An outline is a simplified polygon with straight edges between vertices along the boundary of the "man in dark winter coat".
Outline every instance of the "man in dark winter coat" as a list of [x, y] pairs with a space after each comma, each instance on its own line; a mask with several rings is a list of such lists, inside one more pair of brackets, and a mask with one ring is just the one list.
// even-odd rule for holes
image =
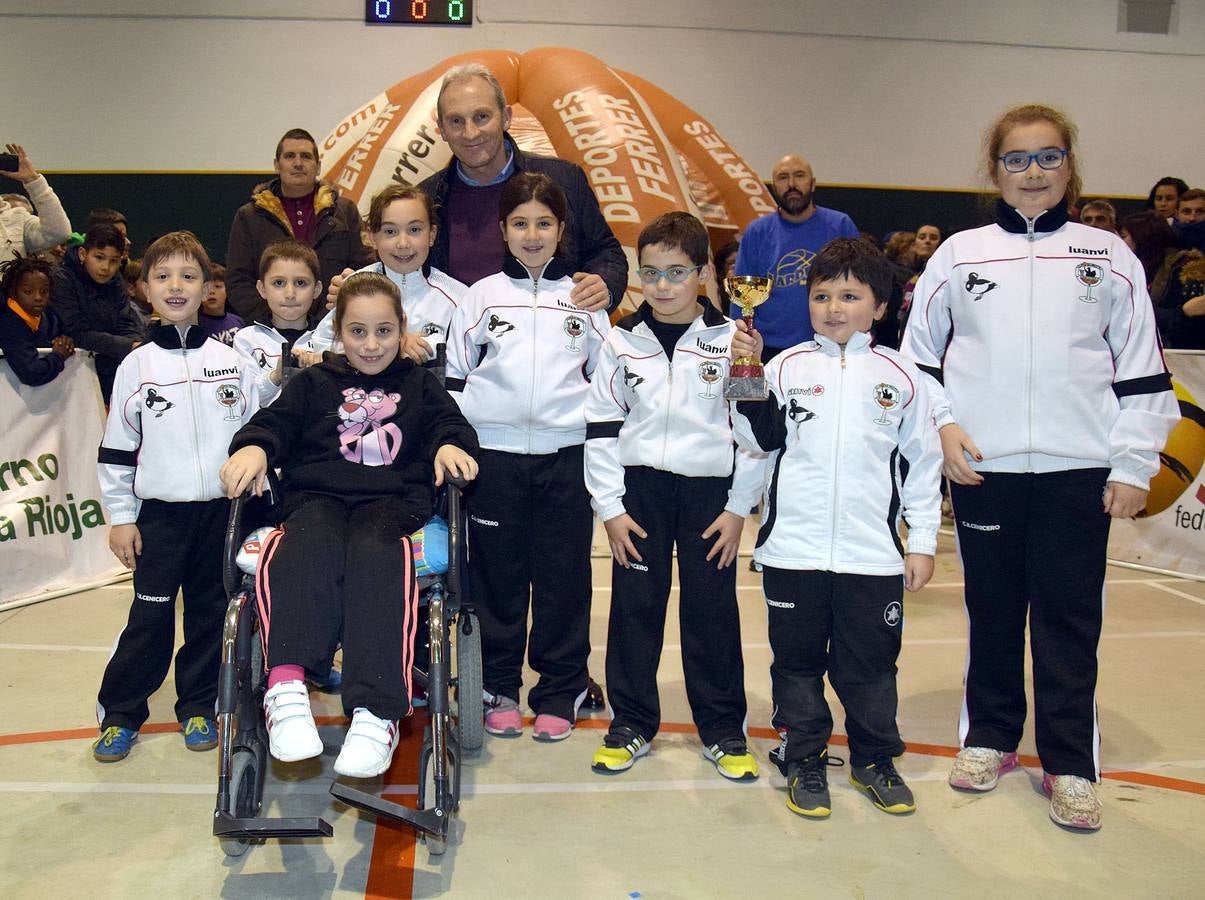
[[[261, 254], [269, 244], [279, 240], [292, 238], [312, 247], [318, 255], [323, 284], [329, 284], [332, 277], [347, 268], [357, 269], [374, 260], [374, 254], [362, 243], [360, 216], [354, 203], [339, 196], [335, 187], [318, 181], [319, 159], [316, 143], [311, 135], [302, 129], [290, 129], [278, 143], [274, 163], [277, 178], [256, 187], [250, 201], [239, 209], [232, 223], [226, 257], [228, 305], [248, 323], [254, 321], [271, 323], [270, 312], [255, 288]], [[323, 307], [319, 298], [310, 314], [317, 314]]]

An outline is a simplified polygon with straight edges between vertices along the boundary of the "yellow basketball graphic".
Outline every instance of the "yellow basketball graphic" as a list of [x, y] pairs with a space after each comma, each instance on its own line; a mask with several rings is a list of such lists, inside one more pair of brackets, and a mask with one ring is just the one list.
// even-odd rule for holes
[[1173, 379], [1173, 387], [1181, 410], [1181, 418], [1171, 432], [1164, 450], [1160, 454], [1160, 468], [1151, 481], [1146, 509], [1138, 516], [1153, 516], [1170, 507], [1193, 482], [1201, 470], [1205, 457], [1205, 412], [1188, 391]]

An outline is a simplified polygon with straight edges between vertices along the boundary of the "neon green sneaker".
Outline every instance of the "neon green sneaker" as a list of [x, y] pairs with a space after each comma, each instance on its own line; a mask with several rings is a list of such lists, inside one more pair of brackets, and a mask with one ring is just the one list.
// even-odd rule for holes
[[748, 750], [744, 737], [732, 737], [706, 747], [703, 752], [704, 757], [714, 763], [720, 775], [730, 780], [739, 781], [754, 781], [759, 775], [759, 767], [752, 754]]
[[206, 751], [214, 749], [217, 745], [218, 739], [216, 724], [211, 720], [202, 716], [193, 716], [181, 723], [186, 748], [192, 751]]
[[124, 759], [129, 755], [132, 744], [137, 738], [139, 733], [135, 730], [118, 726], [111, 726], [102, 730], [92, 745], [92, 751], [94, 759], [99, 762], [106, 763], [116, 762]]
[[601, 774], [616, 774], [630, 769], [638, 758], [648, 753], [651, 746], [645, 738], [628, 727], [620, 726], [609, 731], [605, 737], [603, 744], [594, 754], [592, 760], [592, 770]]

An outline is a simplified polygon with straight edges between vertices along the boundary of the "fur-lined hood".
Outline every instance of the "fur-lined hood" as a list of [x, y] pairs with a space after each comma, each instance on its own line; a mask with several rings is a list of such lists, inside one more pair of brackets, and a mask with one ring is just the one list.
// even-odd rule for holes
[[[291, 223], [285, 213], [279, 192], [281, 183], [278, 178], [256, 186], [252, 194], [251, 201], [256, 207], [272, 217], [284, 228], [291, 237], [295, 237]], [[323, 182], [318, 182], [314, 197], [314, 211], [315, 217], [334, 207], [338, 198], [338, 192], [333, 186]]]

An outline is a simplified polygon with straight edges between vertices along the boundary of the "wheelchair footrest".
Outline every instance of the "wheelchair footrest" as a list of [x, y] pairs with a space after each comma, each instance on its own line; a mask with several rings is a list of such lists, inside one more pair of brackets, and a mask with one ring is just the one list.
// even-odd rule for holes
[[450, 811], [432, 809], [418, 810], [386, 800], [379, 796], [361, 791], [338, 781], [331, 784], [330, 792], [333, 796], [349, 805], [392, 820], [402, 822], [422, 832], [446, 840], [449, 827]]
[[333, 829], [329, 823], [319, 817], [269, 818], [237, 818], [221, 812], [215, 812], [213, 830], [214, 837], [260, 841], [267, 839], [332, 837]]

